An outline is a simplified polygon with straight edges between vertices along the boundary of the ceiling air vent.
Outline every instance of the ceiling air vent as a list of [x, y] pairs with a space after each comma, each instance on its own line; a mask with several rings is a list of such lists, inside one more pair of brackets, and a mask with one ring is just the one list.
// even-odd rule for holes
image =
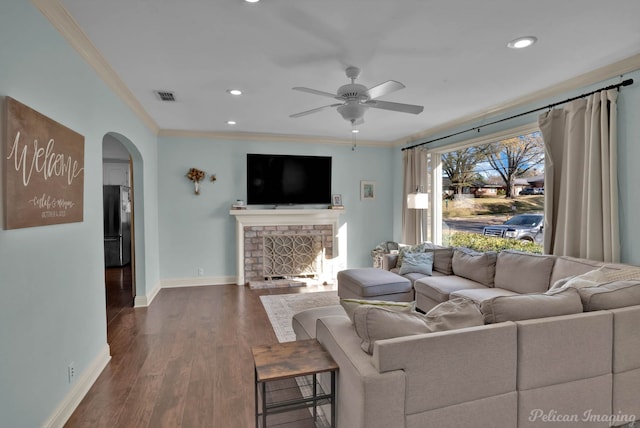
[[170, 91], [161, 91], [157, 90], [159, 91], [155, 91], [155, 93], [159, 98], [162, 101], [172, 102], [175, 101], [175, 97], [174, 92]]

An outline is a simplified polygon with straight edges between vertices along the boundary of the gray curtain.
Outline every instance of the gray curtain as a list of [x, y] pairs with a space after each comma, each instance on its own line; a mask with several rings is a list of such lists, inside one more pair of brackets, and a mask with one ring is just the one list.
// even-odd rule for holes
[[571, 102], [559, 109], [554, 109], [539, 116], [539, 123], [546, 149], [545, 172], [545, 227], [544, 252], [552, 254], [579, 257], [608, 262], [618, 262], [620, 258], [620, 244], [618, 210], [617, 152], [617, 90], [600, 91], [584, 99]]
[[421, 218], [419, 210], [407, 208], [407, 195], [417, 190], [421, 185], [423, 190], [426, 185], [426, 152], [422, 147], [417, 148], [409, 149], [403, 151], [403, 190], [402, 213], [402, 243], [409, 244], [417, 244], [420, 240], [420, 222]]

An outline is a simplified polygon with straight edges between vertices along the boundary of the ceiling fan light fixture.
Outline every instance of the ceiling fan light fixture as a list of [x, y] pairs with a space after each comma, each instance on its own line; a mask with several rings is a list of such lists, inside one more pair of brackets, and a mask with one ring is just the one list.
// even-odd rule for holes
[[537, 42], [537, 38], [533, 36], [527, 36], [523, 37], [520, 37], [511, 41], [507, 43], [507, 46], [512, 49], [520, 49], [528, 47], [536, 43]]
[[347, 121], [354, 125], [359, 125], [364, 123], [363, 116], [370, 107], [377, 109], [407, 113], [418, 114], [423, 111], [424, 107], [415, 105], [377, 100], [378, 98], [406, 87], [400, 82], [389, 80], [369, 88], [363, 85], [354, 82], [361, 71], [356, 67], [349, 67], [345, 70], [348, 78], [351, 78], [351, 83], [340, 86], [335, 94], [310, 88], [302, 87], [293, 87], [292, 89], [299, 91], [327, 97], [341, 101], [343, 103], [336, 103], [293, 114], [289, 117], [296, 118], [321, 111], [330, 108], [336, 107], [339, 114]]
[[348, 102], [338, 107], [337, 110], [342, 116], [346, 120], [351, 122], [355, 122], [363, 117], [368, 107], [367, 105], [361, 104], [357, 102]]

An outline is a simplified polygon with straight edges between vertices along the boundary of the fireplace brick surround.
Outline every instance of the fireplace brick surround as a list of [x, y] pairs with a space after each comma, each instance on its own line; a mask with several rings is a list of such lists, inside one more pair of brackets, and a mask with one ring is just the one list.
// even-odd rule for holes
[[[258, 281], [263, 281], [269, 276], [304, 275], [321, 274], [325, 260], [331, 260], [333, 255], [333, 227], [329, 225], [317, 224], [319, 225], [290, 225], [268, 226], [244, 226], [244, 272], [245, 282]], [[295, 266], [295, 262], [288, 263], [283, 269], [278, 270], [276, 266], [265, 269], [268, 257], [266, 253], [267, 249], [264, 244], [266, 237], [303, 237], [316, 238], [312, 241], [315, 245], [310, 246], [308, 255], [316, 260], [315, 270], [310, 268], [306, 262], [304, 266]], [[291, 260], [298, 258], [292, 255], [288, 257], [279, 257]], [[294, 248], [289, 249], [292, 253]]]
[[[316, 263], [311, 271], [307, 266], [298, 266], [300, 276], [314, 275], [323, 281], [334, 281], [338, 270], [343, 269], [345, 264], [340, 256], [339, 250], [341, 239], [346, 243], [346, 237], [340, 237], [338, 220], [344, 210], [318, 209], [273, 209], [269, 210], [257, 209], [231, 210], [229, 214], [236, 217], [236, 229], [237, 285], [243, 285], [251, 281], [265, 281], [265, 262], [264, 245], [265, 237], [299, 237], [304, 241], [305, 237], [311, 239], [313, 250]], [[299, 257], [304, 259], [305, 255], [297, 254], [293, 255], [287, 254], [283, 258], [294, 258]], [[281, 265], [282, 260], [278, 259], [277, 263]], [[269, 274], [272, 269], [267, 269]]]

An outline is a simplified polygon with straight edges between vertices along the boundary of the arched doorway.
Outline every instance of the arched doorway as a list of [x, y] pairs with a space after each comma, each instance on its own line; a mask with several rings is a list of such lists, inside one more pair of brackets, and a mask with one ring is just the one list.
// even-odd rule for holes
[[136, 228], [142, 225], [136, 213], [136, 201], [141, 200], [136, 193], [142, 193], [142, 176], [138, 170], [142, 170], [141, 156], [131, 141], [120, 134], [108, 133], [103, 138], [102, 154], [103, 164], [103, 198], [105, 285], [106, 309], [107, 325], [120, 314], [123, 309], [133, 307], [135, 303], [137, 283], [139, 278], [136, 254], [137, 246], [141, 244], [136, 238]]

